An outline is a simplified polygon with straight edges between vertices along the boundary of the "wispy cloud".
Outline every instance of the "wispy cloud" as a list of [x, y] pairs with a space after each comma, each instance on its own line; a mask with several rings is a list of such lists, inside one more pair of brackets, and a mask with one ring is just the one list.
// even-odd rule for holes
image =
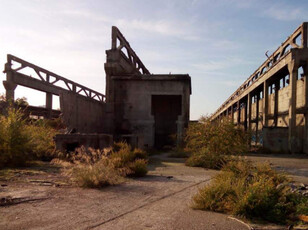
[[282, 21], [286, 21], [301, 20], [307, 19], [307, 15], [303, 8], [296, 7], [296, 8], [293, 7], [289, 5], [288, 6], [280, 5], [276, 5], [270, 7], [264, 11], [264, 15], [271, 18]]

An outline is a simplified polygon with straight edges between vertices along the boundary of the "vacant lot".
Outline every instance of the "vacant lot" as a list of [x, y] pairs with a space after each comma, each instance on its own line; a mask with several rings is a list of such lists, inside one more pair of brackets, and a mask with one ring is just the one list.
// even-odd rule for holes
[[[140, 179], [128, 179], [124, 184], [99, 189], [83, 189], [72, 185], [68, 178], [60, 174], [60, 168], [42, 163], [35, 164], [30, 168], [15, 170], [2, 170], [0, 174], [1, 179], [0, 196], [1, 200], [0, 213], [0, 229], [136, 229], [248, 229], [245, 225], [222, 214], [194, 210], [190, 209], [191, 196], [196, 193], [198, 187], [204, 186], [217, 171], [185, 167], [182, 159], [171, 159], [162, 155], [151, 158], [148, 176]], [[298, 180], [307, 180], [308, 164], [308, 159], [301, 157], [291, 159], [285, 156], [264, 156], [247, 156], [253, 161], [270, 161], [277, 169], [284, 169], [294, 174]]]

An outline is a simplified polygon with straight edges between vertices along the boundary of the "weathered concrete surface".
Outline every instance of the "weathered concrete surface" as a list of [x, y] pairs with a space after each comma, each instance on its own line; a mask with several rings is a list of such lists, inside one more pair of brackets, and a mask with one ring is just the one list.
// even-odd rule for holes
[[297, 153], [301, 152], [308, 153], [308, 95], [307, 91], [308, 87], [308, 83], [307, 79], [308, 73], [308, 23], [304, 22], [281, 44], [278, 48], [223, 104], [212, 116], [212, 120], [219, 120], [225, 116], [229, 117], [238, 125], [252, 132], [253, 141], [262, 144], [274, 140], [272, 136], [270, 141], [265, 140], [268, 136], [263, 136], [262, 127], [273, 127], [278, 133], [282, 131], [274, 142], [279, 142], [279, 136], [285, 135], [284, 129], [278, 127], [288, 127], [287, 147], [285, 144], [281, 146], [273, 145], [272, 150], [276, 151], [278, 148], [283, 147], [283, 151], [287, 152]]
[[[0, 197], [10, 194], [12, 196], [29, 196], [47, 199], [3, 207], [0, 207], [0, 229], [114, 229], [167, 229], [220, 229], [225, 230], [230, 229], [239, 230], [248, 228], [244, 225], [231, 219], [226, 215], [210, 212], [191, 210], [190, 205], [192, 195], [196, 193], [198, 188], [208, 183], [215, 171], [187, 167], [180, 161], [159, 157], [152, 160], [149, 176], [139, 179], [130, 180], [123, 184], [98, 190], [94, 189], [85, 189], [70, 187], [58, 187], [31, 185], [27, 183], [8, 183], [8, 187], [0, 187]], [[50, 177], [46, 174], [46, 180]]]

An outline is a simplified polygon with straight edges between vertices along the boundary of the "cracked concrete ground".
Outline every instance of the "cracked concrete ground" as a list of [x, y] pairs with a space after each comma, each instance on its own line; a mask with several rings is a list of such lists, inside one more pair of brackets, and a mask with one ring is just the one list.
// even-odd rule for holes
[[[132, 179], [120, 185], [108, 187], [101, 189], [85, 189], [67, 186], [53, 187], [45, 184], [14, 182], [6, 182], [7, 186], [1, 187], [0, 197], [10, 196], [16, 198], [25, 197], [39, 200], [21, 202], [15, 205], [0, 206], [0, 229], [99, 229], [221, 229], [248, 229], [245, 225], [229, 218], [225, 215], [217, 213], [194, 210], [190, 208], [191, 196], [197, 192], [198, 187], [205, 185], [216, 172], [211, 170], [185, 167], [182, 160], [167, 158], [163, 156], [151, 158], [150, 171], [146, 177], [138, 179]], [[45, 179], [54, 178], [48, 173]]]
[[[168, 158], [165, 154], [151, 158], [148, 176], [138, 179], [131, 179], [120, 185], [107, 187], [102, 189], [85, 189], [71, 186], [67, 183], [66, 178], [62, 178], [57, 168], [48, 169], [42, 174], [35, 171], [24, 171], [24, 176], [17, 173], [8, 181], [0, 181], [0, 198], [9, 197], [7, 205], [0, 207], [0, 229], [106, 229], [194, 229], [248, 229], [245, 225], [223, 214], [190, 209], [191, 198], [196, 191], [207, 183], [218, 171], [186, 167], [183, 159]], [[271, 155], [248, 155], [247, 158], [256, 162], [270, 162], [274, 168], [287, 172], [298, 182], [308, 183], [308, 160], [307, 156]]]

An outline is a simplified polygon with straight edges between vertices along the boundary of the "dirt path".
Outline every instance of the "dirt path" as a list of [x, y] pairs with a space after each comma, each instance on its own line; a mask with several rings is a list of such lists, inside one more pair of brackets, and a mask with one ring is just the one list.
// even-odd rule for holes
[[7, 183], [7, 187], [0, 187], [0, 197], [11, 196], [17, 198], [29, 198], [30, 200], [21, 200], [19, 204], [0, 207], [0, 229], [135, 229], [234, 229], [238, 230], [247, 229], [245, 225], [230, 219], [226, 215], [210, 212], [199, 211], [190, 209], [191, 196], [196, 193], [198, 187], [205, 185], [216, 172], [215, 171], [186, 167], [181, 160], [167, 158], [162, 156], [152, 158], [148, 176], [140, 179], [130, 180], [120, 185], [106, 188], [100, 190], [94, 189], [84, 189], [73, 187], [57, 187], [24, 183]]

